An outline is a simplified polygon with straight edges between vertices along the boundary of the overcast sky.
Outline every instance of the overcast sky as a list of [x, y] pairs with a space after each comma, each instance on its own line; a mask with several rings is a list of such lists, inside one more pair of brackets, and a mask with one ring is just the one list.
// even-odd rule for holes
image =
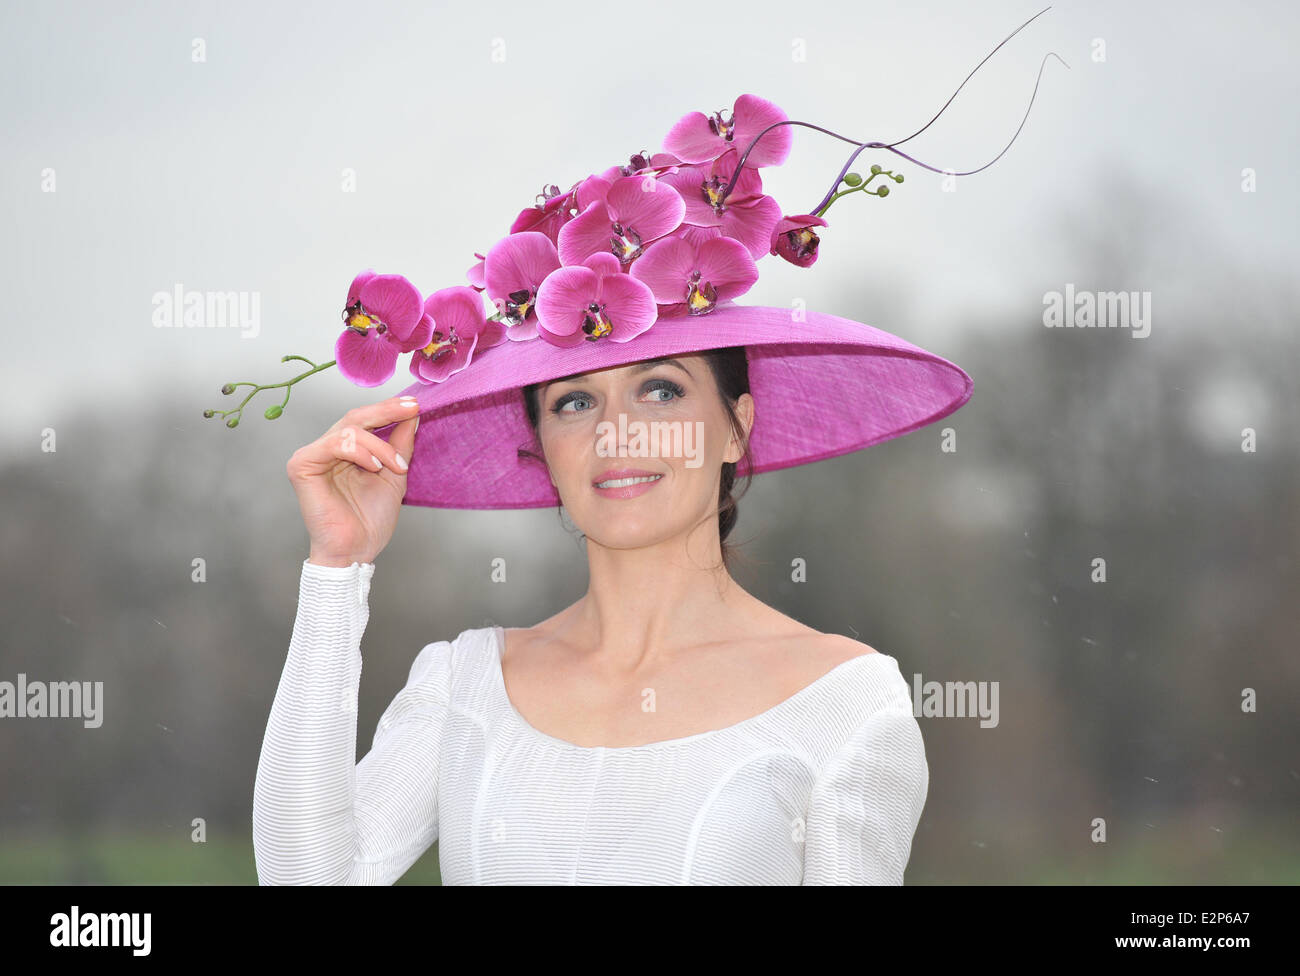
[[[465, 282], [464, 271], [548, 182], [565, 186], [660, 142], [681, 114], [727, 107], [744, 91], [766, 96], [795, 117], [862, 139], [895, 140], [923, 125], [992, 46], [1045, 5], [1033, 2], [796, 4], [758, 0], [730, 4], [460, 3], [10, 3], [0, 10], [6, 52], [0, 190], [8, 230], [1, 243], [10, 326], [4, 383], [6, 451], [35, 449], [37, 431], [88, 400], [110, 409], [132, 397], [164, 398], [186, 416], [213, 402], [226, 379], [284, 379], [283, 353], [330, 359], [346, 285], [363, 268], [406, 274], [425, 292]], [[1146, 234], [1159, 243], [1160, 261], [1098, 288], [1157, 289], [1167, 316], [1220, 288], [1225, 257], [1263, 275], [1293, 273], [1297, 257], [1295, 4], [1059, 3], [1013, 39], [975, 76], [939, 122], [905, 148], [938, 167], [973, 168], [993, 158], [1018, 126], [1044, 53], [1056, 51], [1071, 67], [1050, 61], [1025, 131], [1000, 163], [942, 193], [940, 178], [882, 154], [871, 157], [908, 175], [887, 200], [852, 196], [831, 208], [819, 263], [808, 272], [764, 258], [760, 283], [742, 302], [783, 305], [802, 295], [812, 307], [861, 319], [946, 354], [964, 328], [1030, 325], [1045, 290], [1087, 273], [1078, 239], [1060, 233], [1065, 214], [1112, 235]], [[259, 332], [154, 328], [152, 296], [175, 289], [242, 292], [259, 297]], [[798, 126], [790, 161], [764, 173], [764, 185], [790, 213], [807, 212], [827, 190], [849, 147]], [[360, 392], [333, 373], [316, 379], [345, 405], [391, 395], [408, 385], [404, 370], [384, 389]], [[1256, 170], [1257, 193], [1241, 192], [1243, 169]], [[356, 192], [341, 190], [346, 169], [356, 171]]]

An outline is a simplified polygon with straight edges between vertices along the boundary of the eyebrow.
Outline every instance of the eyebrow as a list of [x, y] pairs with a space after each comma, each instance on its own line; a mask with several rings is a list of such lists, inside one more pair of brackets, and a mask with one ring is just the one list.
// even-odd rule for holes
[[[676, 358], [663, 357], [634, 364], [631, 369], [634, 374], [638, 374], [654, 368], [659, 365], [670, 365], [675, 366], [691, 377], [692, 373]], [[546, 382], [540, 387], [543, 391], [551, 385], [580, 379], [584, 374], [580, 373], [554, 379]]]

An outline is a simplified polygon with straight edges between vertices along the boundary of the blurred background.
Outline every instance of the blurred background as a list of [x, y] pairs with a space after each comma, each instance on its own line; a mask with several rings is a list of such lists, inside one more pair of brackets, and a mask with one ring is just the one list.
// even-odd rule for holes
[[[454, 284], [548, 182], [563, 187], [660, 143], [683, 113], [727, 108], [745, 91], [856, 140], [896, 140], [922, 127], [995, 44], [1043, 7], [1036, 2], [793, 5], [762, 0], [710, 9], [671, 0], [650, 6], [378, 3], [5, 3], [0, 15], [9, 66], [0, 111], [8, 142], [0, 163], [5, 293], [20, 323], [7, 334], [0, 463], [4, 499], [0, 679], [104, 681], [103, 720], [0, 718], [0, 882], [256, 883], [251, 841], [252, 787], [265, 724], [290, 638], [307, 538], [283, 464], [348, 409], [406, 388], [405, 359], [387, 387], [363, 391], [330, 370], [297, 386], [281, 419], [261, 418], [276, 394], [257, 397], [235, 431], [202, 417], [228, 381], [278, 382], [299, 371], [283, 354], [331, 359], [347, 284], [364, 267], [405, 274], [425, 293]], [[761, 599], [821, 630], [848, 634], [896, 657], [907, 679], [998, 682], [1000, 719], [921, 717], [932, 780], [907, 875], [908, 883], [1293, 883], [1300, 879], [1300, 670], [1296, 658], [1300, 477], [1297, 419], [1297, 156], [1294, 4], [1057, 3], [994, 56], [908, 152], [941, 169], [970, 170], [993, 158], [1017, 130], [1044, 54], [1055, 52], [1019, 139], [995, 166], [954, 183], [887, 154], [861, 156], [907, 176], [884, 200], [857, 194], [834, 205], [812, 270], [768, 258], [744, 303], [808, 307], [867, 321], [960, 363], [974, 378], [973, 400], [945, 421], [853, 455], [756, 477], [740, 505], [738, 581]], [[421, 646], [488, 623], [528, 627], [583, 595], [582, 543], [554, 509], [498, 513], [407, 508], [377, 567], [363, 652], [358, 759]], [[851, 147], [798, 126], [791, 159], [762, 178], [787, 213], [806, 213], [829, 188]], [[256, 294], [258, 328], [155, 328], [153, 295], [178, 289]], [[1045, 328], [1045, 297], [1067, 290], [1145, 294], [1151, 328]], [[438, 881], [436, 845], [399, 883]], [[488, 582], [495, 557], [508, 560], [508, 583]], [[807, 559], [807, 583], [791, 582], [793, 559]]]

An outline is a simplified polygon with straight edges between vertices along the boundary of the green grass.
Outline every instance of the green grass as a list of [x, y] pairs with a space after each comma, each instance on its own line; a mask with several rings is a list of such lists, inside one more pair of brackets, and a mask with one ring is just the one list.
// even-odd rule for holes
[[[1013, 838], [959, 824], [969, 836], [989, 838], [980, 846], [947, 834], [926, 838], [914, 850], [907, 874], [908, 884], [1149, 885], [1300, 884], [1300, 841], [1293, 823], [1263, 820], [1205, 837], [1190, 823], [1177, 821], [1100, 846], [1081, 842], [1070, 850], [1048, 851], [1017, 848]], [[251, 837], [217, 836], [204, 843], [167, 841], [154, 836], [108, 834], [76, 838], [45, 835], [21, 836], [7, 830], [0, 842], [0, 884], [257, 884]], [[436, 843], [397, 884], [441, 884]]]
[[[251, 839], [246, 837], [211, 837], [204, 843], [165, 840], [155, 837], [118, 834], [79, 839], [44, 836], [16, 837], [7, 832], [0, 842], [0, 884], [240, 884], [257, 885], [257, 879]], [[397, 884], [441, 884], [436, 842]]]
[[1018, 843], [1021, 832], [1003, 825], [948, 822], [914, 848], [906, 878], [910, 884], [1141, 885], [1300, 885], [1300, 832], [1294, 818], [1235, 820], [1218, 829], [1205, 824], [1204, 818], [1152, 816], [1150, 825], [1143, 823], [1122, 836], [1112, 827], [1108, 843], [1093, 844], [1086, 822], [1068, 843], [1036, 835], [1036, 845]]

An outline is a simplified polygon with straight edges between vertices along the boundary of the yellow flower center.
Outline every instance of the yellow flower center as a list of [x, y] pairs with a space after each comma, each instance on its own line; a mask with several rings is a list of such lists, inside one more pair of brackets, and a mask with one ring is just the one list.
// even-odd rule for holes
[[435, 331], [431, 342], [422, 349], [422, 353], [428, 358], [433, 359], [450, 351], [457, 341], [453, 334], [445, 336], [442, 332]]
[[593, 304], [587, 311], [583, 319], [582, 329], [589, 341], [594, 341], [609, 335], [612, 331], [612, 324], [604, 313], [603, 307]]

